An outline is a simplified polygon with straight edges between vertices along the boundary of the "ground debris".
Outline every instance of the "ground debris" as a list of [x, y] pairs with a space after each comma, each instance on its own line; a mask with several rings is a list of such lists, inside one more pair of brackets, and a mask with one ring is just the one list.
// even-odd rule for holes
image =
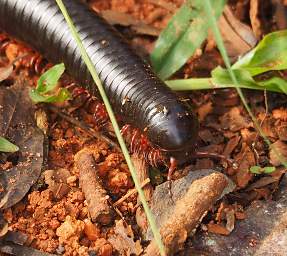
[[[276, 142], [272, 144], [272, 147], [269, 152], [270, 162], [272, 165], [277, 166], [281, 165], [283, 160], [282, 158], [282, 156], [285, 160], [287, 156], [287, 144], [279, 140], [276, 141]], [[278, 158], [277, 154], [278, 152], [281, 156], [278, 160]]]
[[[185, 241], [190, 234], [195, 232], [197, 226], [207, 212], [221, 195], [229, 183], [227, 179], [223, 174], [209, 170], [201, 170], [196, 172], [192, 172], [187, 176], [181, 179], [175, 181], [172, 185], [173, 200], [171, 200], [168, 190], [168, 184], [165, 183], [157, 187], [154, 194], [151, 207], [162, 236], [162, 240], [166, 247], [168, 255], [169, 255], [181, 249]], [[151, 244], [147, 247], [145, 255], [159, 255], [154, 241], [152, 240]], [[150, 229], [147, 234], [147, 238], [151, 239], [152, 237]]]
[[75, 164], [79, 170], [79, 177], [80, 185], [85, 195], [87, 201], [89, 212], [91, 216], [92, 221], [95, 222], [100, 223], [105, 225], [110, 224], [113, 219], [113, 212], [111, 207], [108, 201], [109, 197], [106, 191], [102, 186], [102, 182], [99, 176], [95, 160], [93, 157], [93, 153], [86, 148], [78, 152], [75, 156]]
[[126, 226], [123, 220], [118, 220], [120, 221], [116, 221], [116, 226], [114, 230], [115, 233], [108, 238], [108, 240], [115, 248], [115, 249], [119, 251], [120, 255], [125, 256], [134, 255], [140, 255], [143, 250], [142, 248], [139, 240], [135, 241], [134, 240], [134, 235], [131, 226]]
[[[234, 231], [227, 237], [211, 234], [201, 233], [192, 239], [193, 249], [195, 251], [200, 251], [206, 255], [212, 255], [235, 256], [240, 255], [244, 256], [253, 255], [278, 255], [282, 256], [286, 255], [287, 245], [286, 233], [287, 215], [287, 178], [285, 177], [282, 182], [278, 201], [256, 201], [245, 210], [246, 218], [242, 221], [238, 222]], [[189, 253], [193, 254], [192, 249]]]
[[41, 172], [44, 150], [43, 151], [44, 134], [37, 127], [34, 118], [35, 107], [30, 99], [28, 95], [29, 89], [27, 85], [24, 81], [18, 81], [11, 88], [0, 87], [0, 135], [7, 138], [19, 147], [19, 151], [11, 155], [5, 154], [4, 156], [14, 159], [12, 167], [4, 171], [0, 172], [0, 187], [5, 188], [5, 191], [0, 192], [0, 198], [2, 198], [6, 195], [8, 195], [7, 203], [2, 208], [7, 208], [19, 202], [26, 194], [30, 188], [37, 180]]
[[220, 30], [222, 34], [226, 49], [227, 49], [229, 57], [233, 58], [237, 58], [238, 56], [242, 56], [255, 46], [257, 41], [255, 36], [251, 28], [245, 24], [241, 22], [233, 15], [231, 8], [230, 9], [227, 5], [224, 9], [223, 15], [220, 18], [218, 23], [219, 23]]

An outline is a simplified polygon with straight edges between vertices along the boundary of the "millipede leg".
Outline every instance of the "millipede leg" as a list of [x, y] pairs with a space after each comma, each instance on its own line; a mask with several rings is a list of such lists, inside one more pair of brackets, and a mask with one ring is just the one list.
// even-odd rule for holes
[[237, 164], [233, 160], [229, 158], [224, 155], [216, 153], [207, 152], [201, 151], [196, 151], [192, 157], [193, 158], [211, 158], [220, 159], [224, 161], [230, 166], [236, 169], [237, 168]]
[[176, 158], [170, 157], [170, 165], [169, 167], [167, 179], [168, 183], [168, 188], [170, 197], [172, 200], [172, 193], [171, 189], [172, 183], [172, 176], [177, 166], [177, 163], [175, 159]]

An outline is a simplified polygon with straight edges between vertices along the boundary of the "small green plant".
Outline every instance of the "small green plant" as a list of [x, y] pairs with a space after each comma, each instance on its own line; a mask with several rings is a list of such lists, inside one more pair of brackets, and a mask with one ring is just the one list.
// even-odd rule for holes
[[275, 167], [271, 166], [263, 167], [257, 166], [253, 166], [251, 167], [250, 167], [249, 171], [254, 174], [269, 174], [275, 171], [276, 169]]
[[17, 146], [13, 144], [3, 137], [0, 136], [0, 152], [12, 153], [17, 151], [19, 150], [18, 146]]
[[63, 63], [56, 65], [52, 67], [43, 74], [41, 76], [38, 80], [36, 88], [31, 90], [29, 94], [30, 94], [30, 97], [34, 103], [43, 103], [62, 102], [70, 98], [70, 94], [66, 88], [58, 88], [57, 86], [60, 78], [64, 72], [65, 71], [65, 67]]
[[[280, 31], [274, 32], [265, 36], [254, 49], [238, 60], [231, 68], [238, 82], [238, 87], [243, 88], [273, 91], [287, 94], [287, 81], [279, 76], [273, 76], [267, 79], [259, 80], [256, 76], [270, 71], [287, 69], [287, 30]], [[211, 89], [233, 87], [235, 86], [229, 74], [228, 70], [221, 67], [216, 67], [211, 73], [211, 78], [197, 78], [173, 80], [166, 81], [167, 85], [174, 90], [188, 90]]]

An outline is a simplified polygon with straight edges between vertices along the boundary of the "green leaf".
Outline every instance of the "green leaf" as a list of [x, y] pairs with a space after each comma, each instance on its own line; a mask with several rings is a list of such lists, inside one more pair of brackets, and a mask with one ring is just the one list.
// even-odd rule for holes
[[34, 103], [48, 103], [59, 102], [63, 102], [68, 99], [70, 98], [70, 94], [68, 90], [66, 88], [62, 88], [57, 95], [41, 95], [36, 89], [32, 89], [29, 93], [30, 97]]
[[0, 136], [0, 152], [10, 152], [12, 153], [18, 151], [19, 149], [18, 147], [10, 142], [6, 139]]
[[[206, 39], [209, 26], [208, 22], [206, 20], [206, 16], [202, 8], [202, 4], [200, 0], [195, 0], [193, 1], [189, 1], [183, 5], [171, 20], [165, 30], [161, 34], [151, 55], [152, 64], [161, 79], [165, 80], [182, 67], [193, 54], [196, 49], [199, 48], [203, 41]], [[215, 15], [218, 18], [221, 14], [226, 0], [213, 1], [213, 8]]]
[[264, 173], [267, 174], [268, 174], [273, 172], [277, 169], [273, 166], [269, 167], [264, 167], [263, 170]]
[[259, 166], [254, 166], [250, 167], [249, 171], [254, 174], [269, 174], [275, 171], [277, 169], [273, 166], [271, 166], [263, 167], [263, 168]]
[[[238, 85], [239, 87], [244, 88], [260, 90], [266, 90], [270, 91], [283, 93], [287, 93], [287, 81], [279, 77], [273, 77], [269, 79], [262, 81], [255, 81], [248, 71], [241, 69], [233, 69], [233, 72], [239, 84]], [[215, 88], [218, 84], [220, 88], [225, 87], [236, 87], [233, 84], [232, 80], [229, 75], [228, 70], [224, 69], [220, 67], [218, 67], [212, 71], [212, 82], [215, 86]]]
[[192, 7], [190, 0], [183, 4], [180, 8], [171, 19], [165, 29], [161, 33], [157, 41], [156, 42], [155, 47], [151, 55], [151, 61], [154, 69], [157, 73], [160, 69], [164, 58], [168, 53], [176, 42], [177, 42], [185, 31], [189, 26], [191, 20], [197, 16], [198, 10]]
[[40, 93], [44, 94], [51, 91], [55, 89], [60, 78], [64, 72], [65, 68], [64, 64], [62, 63], [60, 64], [58, 64], [52, 67], [43, 74], [41, 76], [38, 80], [36, 90]]
[[260, 166], [253, 166], [251, 167], [250, 167], [249, 171], [254, 174], [261, 174], [262, 173], [261, 170], [262, 170]]
[[274, 32], [265, 36], [256, 47], [247, 54], [237, 61], [232, 67], [234, 69], [243, 69], [249, 71], [252, 76], [256, 75], [272, 70], [282, 70], [287, 69], [287, 30], [280, 31]]

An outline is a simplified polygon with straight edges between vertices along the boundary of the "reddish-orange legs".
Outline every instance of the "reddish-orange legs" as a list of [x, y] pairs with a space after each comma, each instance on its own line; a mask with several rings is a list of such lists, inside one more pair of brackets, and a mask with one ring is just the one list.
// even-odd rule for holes
[[234, 168], [237, 168], [237, 164], [231, 159], [227, 157], [226, 156], [221, 154], [208, 152], [196, 151], [193, 156], [193, 158], [209, 158], [220, 159], [226, 162], [228, 166], [230, 166]]
[[170, 157], [170, 165], [169, 167], [167, 179], [168, 183], [169, 194], [172, 199], [172, 193], [171, 189], [172, 183], [172, 176], [177, 166], [177, 162], [174, 157]]

